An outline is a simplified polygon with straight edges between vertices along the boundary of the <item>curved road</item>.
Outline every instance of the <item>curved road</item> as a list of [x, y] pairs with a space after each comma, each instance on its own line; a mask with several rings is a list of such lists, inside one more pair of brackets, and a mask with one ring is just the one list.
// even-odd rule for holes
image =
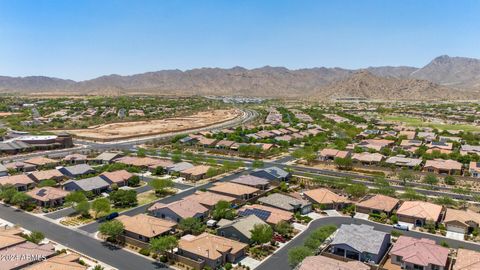
[[[261, 264], [256, 269], [264, 270], [292, 270], [288, 263], [288, 250], [293, 247], [302, 245], [306, 238], [317, 228], [321, 226], [332, 224], [338, 227], [343, 224], [365, 224], [373, 226], [377, 230], [389, 233], [392, 231], [392, 226], [381, 224], [366, 220], [341, 216], [339, 217], [323, 217], [313, 221], [309, 224], [308, 228]], [[422, 233], [415, 231], [401, 231], [401, 234], [417, 238], [427, 238], [436, 241], [438, 244], [444, 241], [452, 248], [462, 247], [468, 249], [480, 251], [480, 245], [475, 243], [450, 239], [438, 235], [434, 235], [426, 233]]]

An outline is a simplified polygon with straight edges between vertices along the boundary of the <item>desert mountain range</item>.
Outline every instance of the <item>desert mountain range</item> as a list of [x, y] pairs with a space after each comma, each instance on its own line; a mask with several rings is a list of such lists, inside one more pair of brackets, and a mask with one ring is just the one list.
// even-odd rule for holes
[[84, 81], [75, 81], [41, 76], [15, 77], [0, 76], [0, 92], [29, 94], [48, 93], [117, 95], [143, 93], [141, 94], [218, 95], [259, 96], [268, 97], [290, 97], [328, 99], [347, 97], [356, 97], [372, 99], [412, 99], [416, 100], [435, 99], [480, 99], [480, 60], [471, 58], [439, 56], [422, 68], [403, 66], [398, 67], [384, 66], [354, 70], [338, 68], [315, 68], [292, 70], [282, 67], [266, 67], [251, 69], [236, 67], [228, 69], [214, 68], [203, 68], [184, 71], [178, 70], [165, 70], [126, 76], [110, 75]]

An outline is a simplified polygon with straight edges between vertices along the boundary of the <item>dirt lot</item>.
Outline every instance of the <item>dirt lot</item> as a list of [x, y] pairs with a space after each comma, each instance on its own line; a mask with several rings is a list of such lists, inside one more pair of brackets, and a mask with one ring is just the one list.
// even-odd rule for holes
[[240, 111], [236, 110], [213, 110], [215, 111], [200, 112], [190, 116], [173, 118], [169, 118], [158, 120], [115, 123], [92, 127], [86, 129], [68, 130], [69, 133], [79, 138], [94, 140], [107, 141], [111, 140], [126, 139], [136, 137], [162, 134], [171, 132], [186, 131], [193, 129], [212, 125], [218, 123], [224, 122], [235, 118], [240, 115]]

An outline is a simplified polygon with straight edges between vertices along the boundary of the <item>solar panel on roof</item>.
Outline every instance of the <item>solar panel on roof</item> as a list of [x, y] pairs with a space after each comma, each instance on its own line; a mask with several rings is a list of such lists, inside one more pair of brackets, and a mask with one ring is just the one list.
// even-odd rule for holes
[[239, 211], [238, 215], [243, 216], [254, 215], [263, 220], [267, 220], [268, 218], [271, 214], [271, 212], [265, 210], [257, 209], [246, 209], [242, 211]]

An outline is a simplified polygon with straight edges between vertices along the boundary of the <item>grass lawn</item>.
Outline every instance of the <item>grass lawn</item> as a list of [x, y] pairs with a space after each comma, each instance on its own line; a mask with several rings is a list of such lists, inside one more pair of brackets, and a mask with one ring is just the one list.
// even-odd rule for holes
[[445, 124], [426, 122], [419, 118], [403, 116], [384, 115], [386, 116], [382, 116], [382, 119], [386, 121], [401, 122], [405, 123], [407, 126], [416, 127], [429, 127], [444, 130], [462, 130], [468, 132], [476, 132], [480, 131], [480, 126], [471, 125], [465, 124]]
[[153, 200], [157, 200], [158, 198], [155, 194], [153, 190], [146, 192], [137, 195], [138, 204], [141, 205], [143, 205], [155, 201]]

